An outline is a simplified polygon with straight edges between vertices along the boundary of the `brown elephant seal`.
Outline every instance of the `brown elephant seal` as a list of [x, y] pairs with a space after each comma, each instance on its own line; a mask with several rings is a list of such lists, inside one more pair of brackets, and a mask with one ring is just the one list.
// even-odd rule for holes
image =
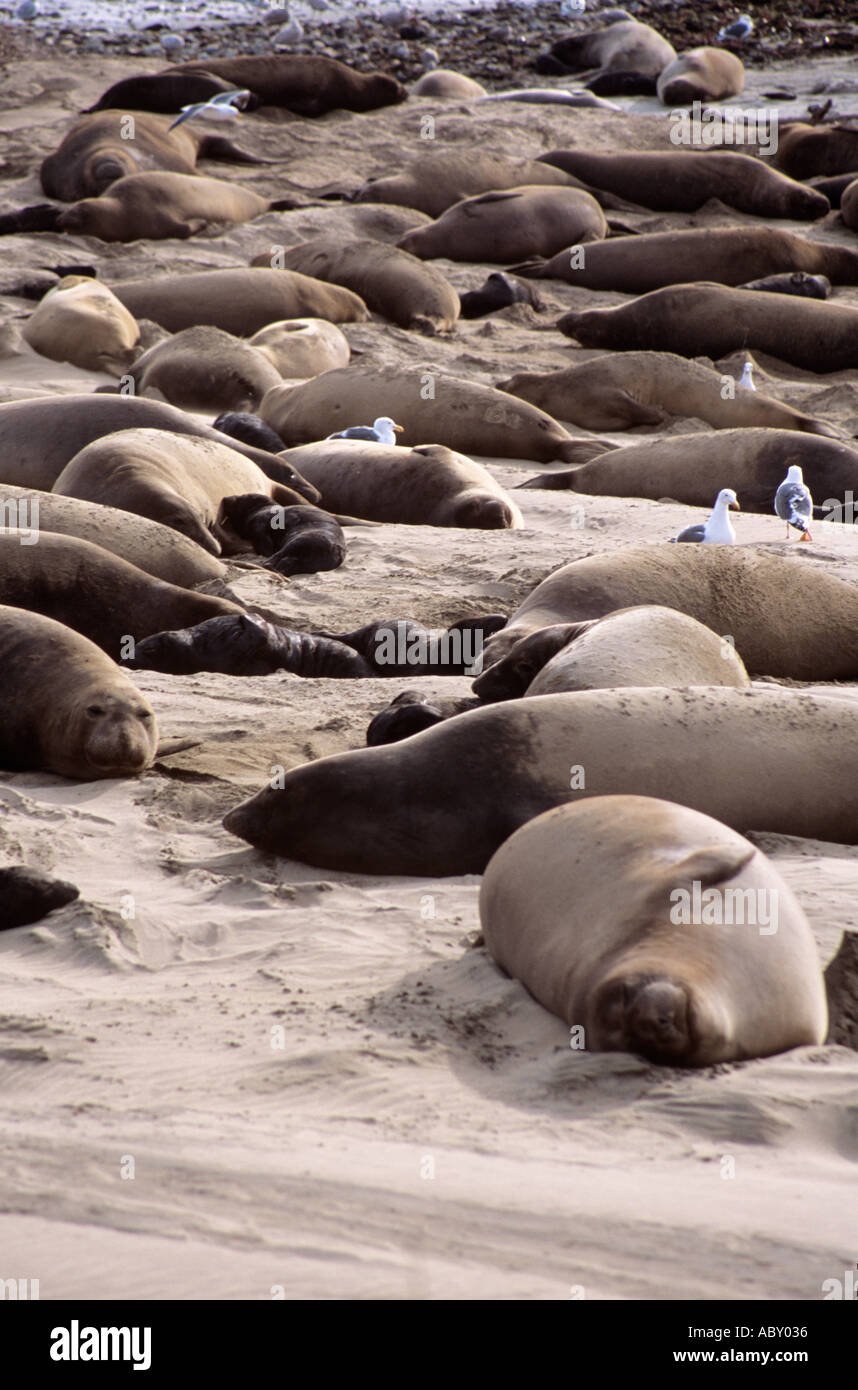
[[812, 275], [801, 271], [789, 273], [777, 274], [744, 283], [736, 288], [751, 290], [758, 292], [787, 294], [822, 300], [829, 299], [832, 287], [830, 281], [825, 275]]
[[[165, 403], [142, 400], [130, 395], [83, 394], [51, 397], [0, 404], [0, 482], [49, 491], [69, 461], [87, 445], [119, 430], [150, 428], [225, 444], [220, 432]], [[318, 491], [275, 454], [237, 440], [230, 447], [258, 465], [268, 478], [294, 490], [302, 501], [318, 502]]]
[[847, 188], [841, 197], [841, 216], [845, 225], [854, 231], [858, 231], [858, 177]]
[[414, 208], [435, 219], [454, 204], [472, 196], [490, 191], [538, 184], [569, 187], [581, 187], [577, 180], [559, 170], [533, 160], [482, 154], [472, 150], [467, 153], [449, 151], [421, 156], [410, 163], [401, 173], [372, 179], [362, 186], [355, 198], [359, 202], [386, 203]]
[[842, 441], [812, 435], [799, 441], [795, 433], [775, 428], [723, 429], [714, 434], [676, 435], [658, 439], [643, 439], [606, 454], [566, 476], [569, 489], [595, 496], [646, 497], [656, 501], [667, 497], [692, 506], [711, 507], [713, 478], [740, 495], [743, 510], [771, 515], [774, 496], [790, 464], [800, 464], [818, 505], [825, 499], [831, 504], [858, 490], [858, 449]]
[[325, 509], [378, 522], [484, 529], [519, 528], [524, 524], [519, 509], [484, 466], [438, 443], [409, 448], [333, 438], [285, 451], [283, 459], [306, 471], [320, 492]]
[[369, 317], [363, 299], [347, 289], [286, 270], [239, 267], [124, 281], [114, 286], [114, 293], [137, 318], [151, 319], [172, 333], [201, 324], [210, 324], [241, 337], [250, 336], [275, 321], [299, 317], [319, 317], [335, 322], [363, 322]]
[[848, 125], [814, 125], [799, 122], [780, 125], [778, 147], [774, 161], [780, 170], [796, 179], [807, 179], [821, 175], [831, 176], [848, 173], [858, 168], [858, 130]]
[[222, 498], [217, 520], [219, 527], [228, 526], [229, 530], [252, 547], [256, 553], [268, 557], [265, 567], [287, 575], [314, 573], [338, 568], [346, 559], [346, 544], [342, 526], [334, 517], [315, 507], [292, 506], [285, 508], [274, 503], [265, 494], [242, 494]]
[[[364, 238], [344, 241], [340, 236], [319, 237], [278, 253], [277, 267], [341, 286], [353, 291], [370, 309], [404, 328], [432, 334], [450, 330], [459, 315], [459, 295], [437, 267], [424, 265], [418, 257], [385, 242]], [[268, 265], [270, 259], [267, 253], [255, 258], [253, 265]]]
[[697, 211], [713, 198], [741, 212], [760, 217], [814, 220], [829, 212], [829, 200], [820, 190], [808, 188], [751, 156], [722, 150], [620, 151], [595, 152], [582, 149], [556, 149], [538, 157], [538, 161], [555, 167], [591, 186], [600, 188], [632, 203], [659, 211]]
[[79, 890], [75, 885], [55, 879], [40, 871], [25, 866], [15, 865], [0, 868], [0, 931], [27, 925], [40, 921], [52, 911], [59, 909], [78, 898]]
[[491, 272], [480, 288], [460, 294], [460, 316], [467, 319], [481, 317], [517, 303], [529, 304], [536, 312], [542, 311], [544, 304], [532, 285], [527, 282], [500, 272]]
[[585, 347], [668, 351], [691, 357], [704, 355], [716, 360], [738, 349], [763, 352], [818, 374], [858, 367], [858, 308], [776, 294], [761, 294], [714, 284], [672, 285], [616, 307], [570, 312], [559, 318], [557, 327]]
[[551, 45], [551, 56], [568, 71], [586, 70], [585, 76], [591, 89], [602, 95], [655, 93], [657, 79], [662, 70], [676, 58], [675, 48], [651, 26], [627, 18], [601, 27], [569, 35]]
[[737, 56], [723, 49], [703, 46], [678, 54], [661, 72], [657, 82], [657, 96], [666, 107], [688, 106], [697, 100], [703, 103], [720, 100], [740, 94], [744, 87], [744, 66]]
[[119, 178], [97, 197], [89, 197], [73, 203], [58, 218], [58, 229], [65, 232], [96, 237], [107, 242], [129, 242], [145, 239], [187, 238], [203, 230], [211, 223], [229, 224], [249, 221], [272, 209], [272, 202], [256, 193], [224, 180], [176, 172], [150, 171]]
[[411, 87], [411, 95], [444, 99], [467, 99], [486, 95], [486, 90], [480, 83], [461, 73], [447, 69], [437, 68], [422, 75]]
[[147, 396], [157, 393], [172, 405], [191, 411], [227, 410], [240, 412], [255, 411], [268, 389], [281, 383], [282, 377], [268, 356], [247, 341], [212, 326], [200, 325], [182, 331], [148, 349], [127, 371], [138, 395]]
[[23, 544], [37, 544], [40, 530], [84, 539], [121, 558], [154, 577], [175, 585], [188, 588], [225, 578], [225, 566], [206, 550], [173, 529], [117, 508], [48, 492], [0, 484], [0, 530], [23, 533]]
[[502, 659], [520, 639], [544, 627], [599, 618], [620, 608], [653, 604], [679, 610], [731, 641], [750, 673], [806, 680], [851, 680], [858, 674], [858, 588], [814, 565], [776, 553], [735, 546], [707, 545], [675, 545], [665, 543], [584, 558], [555, 570], [532, 591], [485, 648], [485, 666]]
[[122, 374], [133, 359], [140, 332], [135, 318], [106, 286], [91, 278], [72, 276], [63, 279], [47, 293], [21, 329], [23, 337], [35, 351], [52, 360], [64, 362], [92, 371], [105, 371], [117, 376]]
[[348, 365], [351, 353], [347, 337], [335, 324], [321, 318], [299, 318], [273, 322], [260, 329], [248, 340], [251, 346], [263, 352], [283, 379], [307, 379], [323, 372]]
[[473, 691], [481, 700], [495, 700], [600, 688], [719, 685], [746, 688], [750, 682], [743, 663], [732, 645], [711, 629], [675, 609], [652, 605], [619, 610], [589, 622], [543, 629], [519, 641], [502, 661], [489, 668], [474, 681]]
[[633, 1051], [658, 1064], [694, 1067], [766, 1056], [825, 1041], [828, 1022], [825, 990], [814, 936], [800, 904], [773, 865], [751, 842], [711, 817], [664, 800], [626, 795], [601, 797], [548, 811], [519, 829], [491, 858], [480, 889], [480, 918], [488, 954], [507, 974], [521, 982], [533, 998], [580, 1033], [586, 1051]]
[[151, 706], [130, 680], [94, 643], [51, 618], [6, 605], [0, 607], [0, 764], [6, 770], [46, 770], [68, 777], [84, 780], [138, 775], [153, 763], [157, 744], [157, 726]]
[[[106, 90], [84, 114], [102, 110], [117, 110], [125, 112], [138, 112], [143, 111], [166, 115], [179, 113], [185, 105], [208, 102], [213, 96], [235, 90], [234, 84], [210, 73], [200, 72], [167, 72], [140, 74], [119, 81]], [[259, 99], [251, 92], [242, 110], [254, 110], [260, 105]]]
[[512, 267], [519, 275], [560, 280], [582, 288], [642, 294], [671, 285], [691, 283], [703, 269], [708, 282], [734, 286], [748, 280], [787, 269], [825, 274], [833, 283], [858, 284], [858, 251], [810, 242], [805, 237], [779, 228], [746, 226], [726, 228], [705, 228], [644, 234], [602, 241], [580, 248], [569, 247], [545, 261], [528, 262]]
[[224, 828], [261, 850], [329, 869], [366, 873], [445, 876], [482, 872], [498, 846], [526, 821], [565, 802], [617, 793], [663, 798], [716, 817], [727, 825], [851, 844], [858, 842], [858, 786], [852, 750], [858, 739], [858, 708], [851, 702], [775, 689], [681, 688], [657, 688], [588, 691], [515, 700], [468, 712], [389, 747], [363, 749], [325, 758], [288, 771], [276, 790], [269, 786], [225, 816]]
[[223, 497], [244, 493], [262, 494], [280, 504], [301, 504], [300, 495], [269, 479], [254, 463], [224, 443], [149, 429], [129, 429], [111, 434], [89, 444], [69, 461], [52, 488], [53, 493], [120, 508], [174, 529], [217, 556], [230, 539], [216, 523]]
[[444, 258], [456, 261], [506, 263], [532, 256], [551, 256], [563, 247], [600, 240], [607, 235], [608, 227], [602, 208], [590, 194], [580, 189], [558, 187], [527, 186], [508, 190], [485, 193], [453, 205], [431, 224], [408, 231], [396, 245], [422, 259]]
[[573, 463], [585, 461], [606, 447], [594, 440], [576, 440], [544, 412], [488, 387], [447, 375], [415, 374], [414, 369], [350, 367], [324, 374], [296, 387], [278, 386], [267, 394], [260, 408], [261, 417], [291, 445], [323, 440], [338, 429], [388, 414], [404, 427], [400, 438], [402, 445], [439, 444], [459, 453], [498, 457], [521, 457], [546, 462], [557, 459]]
[[220, 59], [202, 59], [173, 66], [169, 71], [183, 75], [204, 72], [226, 80], [235, 88], [250, 90], [263, 105], [282, 107], [299, 115], [313, 117], [335, 110], [363, 112], [398, 103], [406, 99], [408, 90], [392, 76], [379, 72], [361, 73], [332, 57], [302, 54], [268, 54]]
[[195, 173], [197, 160], [209, 158], [248, 164], [263, 162], [238, 150], [226, 137], [190, 134], [185, 126], [170, 131], [168, 120], [148, 113], [108, 110], [82, 116], [71, 127], [56, 150], [43, 160], [40, 170], [41, 187], [47, 196], [69, 203], [97, 196], [123, 176], [158, 170], [187, 174]]
[[335, 641], [282, 628], [251, 614], [236, 613], [210, 619], [183, 629], [161, 631], [137, 643], [133, 668], [183, 675], [210, 672], [241, 676], [261, 676], [284, 670], [308, 678], [350, 679], [367, 677], [375, 674], [366, 661], [350, 648]]
[[128, 655], [129, 638], [136, 641], [171, 626], [185, 627], [212, 617], [244, 611], [229, 600], [184, 589], [157, 579], [90, 542], [64, 535], [42, 532], [35, 546], [21, 546], [15, 532], [0, 535], [0, 603], [45, 615], [89, 638], [117, 661]]
[[530, 402], [558, 420], [596, 431], [622, 430], [643, 425], [663, 424], [667, 415], [703, 420], [719, 429], [737, 429], [757, 426], [780, 430], [789, 429], [836, 437], [830, 426], [760, 393], [736, 384], [734, 396], [723, 396], [723, 375], [706, 366], [669, 353], [629, 352], [620, 354], [608, 354], [550, 373], [519, 373], [498, 385], [499, 389]]

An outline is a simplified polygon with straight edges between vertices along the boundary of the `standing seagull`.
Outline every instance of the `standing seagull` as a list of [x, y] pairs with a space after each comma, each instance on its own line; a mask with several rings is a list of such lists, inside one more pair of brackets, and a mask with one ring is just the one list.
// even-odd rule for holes
[[728, 509], [740, 510], [736, 494], [733, 490], [728, 488], [719, 492], [711, 515], [705, 524], [696, 524], [683, 529], [676, 537], [670, 538], [674, 542], [684, 542], [735, 543], [736, 537], [731, 521], [728, 515]]
[[755, 392], [756, 388], [752, 378], [753, 363], [748, 359], [744, 365], [742, 375], [738, 383], [740, 387], [746, 388]]
[[749, 15], [743, 14], [735, 21], [721, 29], [718, 34], [718, 39], [722, 40], [726, 39], [743, 40], [749, 37], [754, 32], [754, 23]]
[[395, 433], [402, 432], [403, 427], [395, 422], [389, 417], [379, 417], [374, 422], [372, 427], [361, 426], [351, 427], [340, 432], [331, 434], [326, 438], [331, 439], [363, 440], [388, 445], [396, 445]]
[[788, 467], [787, 476], [777, 489], [774, 501], [774, 509], [777, 516], [787, 523], [786, 539], [790, 539], [790, 526], [802, 532], [800, 541], [810, 541], [812, 538], [808, 529], [808, 524], [813, 514], [813, 503], [811, 493], [803, 482], [802, 468], [796, 465]]
[[236, 119], [251, 96], [250, 91], [241, 89], [215, 95], [209, 101], [181, 107], [182, 114], [173, 121], [167, 130], [171, 130], [187, 120], [200, 116], [219, 121]]

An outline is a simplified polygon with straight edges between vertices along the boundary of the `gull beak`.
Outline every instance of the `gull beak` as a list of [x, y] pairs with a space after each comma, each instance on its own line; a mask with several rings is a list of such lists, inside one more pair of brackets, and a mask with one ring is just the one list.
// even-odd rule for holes
[[398, 424], [393, 424], [393, 430], [396, 434], [404, 431], [404, 427]]
[[740, 511], [741, 509], [740, 505], [737, 501], [733, 501], [729, 503], [729, 509]]

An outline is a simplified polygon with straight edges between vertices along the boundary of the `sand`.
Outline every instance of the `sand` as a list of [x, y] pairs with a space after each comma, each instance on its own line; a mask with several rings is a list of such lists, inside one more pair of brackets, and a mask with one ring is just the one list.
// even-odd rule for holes
[[[858, 1054], [829, 1045], [744, 1064], [691, 1071], [659, 1068], [630, 1055], [573, 1053], [566, 1028], [495, 968], [478, 942], [478, 877], [429, 880], [327, 873], [258, 855], [220, 828], [222, 813], [262, 785], [271, 768], [361, 746], [369, 718], [405, 687], [465, 695], [467, 679], [337, 681], [138, 674], [165, 737], [193, 741], [137, 780], [79, 784], [41, 773], [0, 776], [0, 861], [31, 863], [79, 885], [81, 899], [36, 926], [0, 936], [0, 1277], [39, 1278], [41, 1298], [204, 1299], [815, 1299], [855, 1261]], [[675, 504], [522, 491], [523, 531], [495, 533], [397, 526], [348, 533], [348, 561], [336, 572], [286, 580], [235, 566], [230, 589], [267, 616], [303, 629], [344, 630], [379, 616], [411, 616], [431, 625], [482, 612], [509, 611], [542, 576], [567, 560], [667, 538], [705, 513]], [[424, 150], [419, 116], [435, 113], [437, 143], [527, 156], [572, 141], [596, 148], [667, 148], [667, 126], [652, 102], [637, 99], [626, 114], [428, 102], [317, 121], [247, 117], [234, 134], [244, 146], [284, 165], [214, 172], [276, 197], [283, 177], [308, 189], [336, 180], [349, 187]], [[550, 370], [591, 357], [552, 329], [558, 311], [624, 299], [541, 281], [546, 313], [517, 307], [429, 340], [379, 321], [345, 328], [357, 361], [448, 371], [489, 384], [520, 370]], [[258, 251], [324, 231], [390, 234], [390, 214], [331, 203], [180, 242], [110, 244], [48, 234], [3, 239], [3, 270], [91, 262], [107, 283], [158, 272], [247, 263]], [[54, 57], [31, 57], [9, 69], [0, 103], [2, 205], [42, 201], [35, 170], [74, 113], [135, 66], [154, 71], [158, 62], [83, 56], [71, 67]], [[857, 848], [757, 835], [810, 917], [823, 966], [856, 923]], [[858, 431], [858, 374], [818, 377], [758, 356], [757, 386], [854, 434]], [[0, 359], [0, 400], [91, 389], [110, 380], [23, 351]], [[858, 584], [858, 533], [819, 523], [801, 558]], [[750, 220], [714, 204], [694, 216], [629, 215], [639, 227], [736, 225]], [[738, 516], [739, 543], [790, 550], [776, 517]], [[483, 460], [508, 487], [540, 471], [528, 462]], [[459, 290], [478, 286], [490, 267], [439, 263]], [[855, 245], [832, 217], [812, 226], [777, 225]], [[785, 70], [805, 101], [824, 64]], [[0, 298], [3, 325], [30, 313], [31, 301]], [[850, 700], [858, 686], [813, 687]], [[837, 302], [858, 305], [855, 288], [835, 291]], [[743, 353], [716, 365], [737, 376]], [[689, 419], [662, 432], [708, 430]]]

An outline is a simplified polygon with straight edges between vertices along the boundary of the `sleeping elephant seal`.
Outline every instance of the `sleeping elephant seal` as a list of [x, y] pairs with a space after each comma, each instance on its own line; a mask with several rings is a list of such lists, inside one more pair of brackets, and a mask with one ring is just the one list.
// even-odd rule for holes
[[585, 347], [668, 351], [691, 357], [721, 358], [736, 350], [759, 351], [818, 374], [858, 367], [858, 308], [776, 294], [759, 294], [714, 283], [672, 285], [615, 307], [568, 312], [558, 320], [558, 329]]
[[467, 99], [486, 95], [486, 90], [480, 83], [461, 73], [447, 69], [437, 68], [422, 75], [411, 87], [411, 95], [444, 99]]
[[569, 247], [545, 261], [536, 260], [511, 267], [518, 274], [546, 279], [558, 279], [582, 288], [641, 294], [671, 285], [693, 282], [700, 271], [705, 271], [707, 282], [733, 286], [777, 271], [796, 270], [826, 275], [833, 283], [858, 284], [858, 251], [810, 242], [805, 237], [776, 227], [705, 228], [640, 234], [599, 242], [581, 248]]
[[0, 606], [0, 767], [7, 770], [45, 770], [82, 780], [136, 776], [154, 762], [158, 734], [152, 707], [127, 676], [91, 641], [50, 618], [15, 607]]
[[240, 493], [262, 494], [284, 505], [301, 504], [300, 495], [270, 480], [256, 465], [224, 443], [147, 429], [132, 429], [113, 433], [87, 446], [72, 458], [53, 486], [53, 493], [120, 508], [179, 531], [213, 554], [219, 554], [230, 538], [216, 523], [223, 498]]
[[363, 300], [345, 288], [323, 282], [295, 272], [265, 268], [245, 268], [239, 267], [124, 281], [114, 286], [114, 293], [137, 318], [150, 318], [172, 333], [201, 324], [210, 324], [242, 337], [249, 336], [275, 321], [299, 317], [319, 317], [335, 322], [364, 322], [369, 316]]
[[[459, 315], [459, 295], [437, 267], [424, 265], [419, 258], [386, 242], [363, 238], [344, 241], [340, 236], [319, 237], [277, 253], [277, 267], [345, 287], [358, 295], [368, 308], [404, 328], [431, 334], [451, 329]], [[271, 264], [270, 253], [264, 253], [252, 262], [254, 266]]]
[[182, 331], [148, 349], [126, 372], [134, 382], [136, 394], [146, 396], [156, 392], [172, 405], [190, 411], [224, 410], [241, 412], [254, 411], [268, 390], [282, 381], [282, 377], [267, 355], [246, 341], [215, 327], [199, 325]]
[[237, 88], [250, 90], [265, 105], [282, 107], [299, 115], [313, 117], [335, 110], [370, 111], [406, 100], [408, 90], [392, 76], [379, 72], [361, 73], [337, 60], [326, 56], [278, 53], [217, 59], [200, 59], [173, 66], [171, 72], [186, 75], [202, 72], [222, 78]]
[[610, 431], [663, 423], [666, 415], [703, 420], [721, 430], [759, 426], [783, 431], [790, 429], [834, 437], [837, 433], [828, 425], [747, 387], [736, 384], [734, 397], [723, 397], [724, 376], [708, 367], [670, 353], [630, 352], [607, 354], [551, 373], [519, 373], [497, 387], [531, 403], [558, 420], [596, 431]]
[[452, 205], [472, 196], [490, 191], [538, 184], [580, 188], [579, 181], [559, 170], [533, 160], [508, 158], [471, 151], [465, 153], [450, 151], [422, 156], [412, 161], [401, 173], [369, 180], [356, 195], [357, 202], [385, 203], [414, 208], [436, 219]]
[[586, 1051], [633, 1051], [658, 1064], [691, 1067], [766, 1056], [825, 1041], [828, 1021], [824, 984], [813, 934], [800, 904], [773, 865], [750, 841], [708, 816], [649, 796], [606, 796], [548, 811], [519, 829], [492, 857], [480, 888], [480, 917], [488, 953], [507, 974], [520, 981], [536, 1000], [582, 1034]]
[[87, 637], [115, 660], [124, 659], [133, 643], [169, 626], [184, 627], [215, 616], [242, 613], [238, 605], [226, 599], [195, 592], [158, 580], [88, 541], [43, 531], [36, 546], [20, 545], [17, 533], [0, 534], [0, 604], [43, 614]]
[[576, 72], [584, 69], [588, 87], [602, 95], [655, 93], [657, 76], [677, 57], [674, 47], [650, 26], [626, 17], [601, 27], [571, 34], [553, 44], [550, 55], [568, 71]]
[[845, 225], [854, 231], [858, 231], [858, 177], [846, 189], [841, 200], [841, 216]]
[[346, 543], [342, 527], [335, 517], [316, 507], [293, 506], [283, 507], [271, 502], [267, 495], [245, 494], [223, 497], [218, 515], [218, 527], [227, 525], [229, 529], [252, 547], [256, 553], [268, 557], [265, 567], [285, 575], [316, 573], [338, 568], [346, 559]]
[[537, 585], [485, 648], [485, 666], [500, 660], [522, 638], [542, 628], [601, 617], [616, 610], [638, 605], [660, 605], [685, 613], [730, 640], [750, 673], [804, 680], [852, 680], [858, 676], [858, 588], [813, 565], [777, 553], [723, 545], [675, 545], [665, 543], [589, 557], [561, 567]]
[[830, 298], [832, 286], [830, 280], [825, 275], [814, 275], [799, 271], [790, 273], [776, 274], [742, 284], [737, 288], [769, 293], [779, 293], [823, 300]]
[[362, 441], [329, 439], [285, 451], [284, 459], [304, 471], [321, 493], [324, 509], [377, 522], [483, 529], [521, 528], [523, 521], [519, 509], [485, 468], [475, 461], [442, 445], [423, 445], [411, 449]]
[[77, 899], [79, 895], [79, 889], [70, 883], [55, 879], [40, 871], [22, 865], [0, 867], [0, 931], [27, 925], [40, 921], [49, 913]]
[[478, 707], [479, 701], [474, 698], [462, 697], [454, 699], [430, 698], [417, 690], [406, 690], [396, 697], [388, 706], [373, 717], [367, 729], [366, 743], [369, 748], [398, 742], [460, 713]]
[[[182, 72], [167, 72], [141, 74], [120, 80], [105, 91], [94, 105], [83, 114], [109, 109], [130, 112], [144, 111], [167, 115], [179, 113], [185, 105], [208, 102], [212, 96], [236, 90], [234, 84], [210, 73]], [[259, 99], [251, 92], [242, 110], [255, 110], [260, 104]]]
[[744, 68], [740, 59], [724, 49], [703, 46], [681, 53], [662, 70], [657, 83], [657, 95], [665, 106], [691, 106], [695, 101], [706, 103], [738, 95], [744, 89]]
[[106, 286], [89, 277], [69, 276], [50, 289], [21, 329], [23, 337], [36, 352], [54, 361], [67, 362], [86, 370], [105, 371], [120, 377], [134, 358], [140, 330], [135, 318]]
[[581, 189], [538, 186], [526, 186], [507, 190], [485, 193], [453, 205], [434, 222], [408, 231], [396, 244], [403, 250], [423, 259], [445, 258], [456, 261], [506, 263], [532, 256], [552, 256], [563, 247], [600, 240], [607, 235], [608, 227], [602, 208], [590, 194]]
[[233, 224], [249, 221], [269, 211], [273, 205], [268, 199], [225, 180], [175, 172], [150, 171], [117, 178], [101, 195], [76, 201], [59, 216], [57, 226], [60, 231], [96, 237], [107, 242], [130, 242], [142, 239], [185, 239], [204, 230], [209, 223]]
[[480, 288], [460, 294], [460, 309], [461, 317], [468, 319], [480, 317], [507, 307], [515, 303], [529, 304], [537, 313], [545, 307], [534, 287], [526, 281], [517, 279], [502, 272], [491, 272]]
[[858, 130], [848, 125], [826, 125], [818, 126], [806, 123], [781, 124], [775, 163], [780, 170], [795, 179], [808, 179], [816, 176], [845, 174], [858, 168]]
[[258, 676], [284, 670], [304, 677], [359, 678], [375, 674], [370, 666], [353, 650], [335, 641], [278, 627], [254, 615], [234, 614], [210, 619], [185, 629], [161, 631], [138, 643], [132, 665], [136, 668], [181, 675], [210, 672], [241, 676]]
[[852, 702], [776, 689], [739, 690], [715, 687], [676, 690], [659, 687], [579, 692], [522, 699], [471, 711], [388, 747], [364, 749], [324, 758], [287, 772], [278, 790], [268, 787], [227, 815], [224, 828], [261, 850], [329, 869], [376, 874], [446, 876], [482, 872], [497, 847], [523, 824], [544, 811], [571, 801], [614, 793], [659, 797], [692, 807], [733, 826], [853, 844], [858, 843], [858, 707]]
[[822, 217], [829, 211], [828, 199], [821, 191], [808, 188], [749, 155], [722, 150], [618, 151], [598, 152], [581, 149], [555, 149], [537, 159], [559, 169], [589, 185], [600, 188], [634, 204], [659, 211], [697, 211], [713, 198], [739, 211], [760, 217], [810, 220]]
[[264, 353], [283, 379], [307, 379], [323, 372], [348, 365], [351, 355], [349, 342], [342, 330], [328, 320], [317, 318], [298, 318], [270, 323], [255, 333], [249, 340], [250, 344]]
[[[276, 386], [265, 397], [260, 408], [261, 417], [291, 445], [320, 441], [330, 448], [327, 437], [337, 430], [387, 415], [404, 427], [400, 439], [403, 445], [441, 445], [463, 454], [581, 463], [609, 448], [598, 440], [575, 439], [544, 412], [489, 387], [447, 375], [430, 374], [432, 397], [424, 399], [420, 374], [405, 368], [352, 366], [323, 374], [299, 386]], [[358, 441], [347, 441], [348, 458], [357, 458]]]

